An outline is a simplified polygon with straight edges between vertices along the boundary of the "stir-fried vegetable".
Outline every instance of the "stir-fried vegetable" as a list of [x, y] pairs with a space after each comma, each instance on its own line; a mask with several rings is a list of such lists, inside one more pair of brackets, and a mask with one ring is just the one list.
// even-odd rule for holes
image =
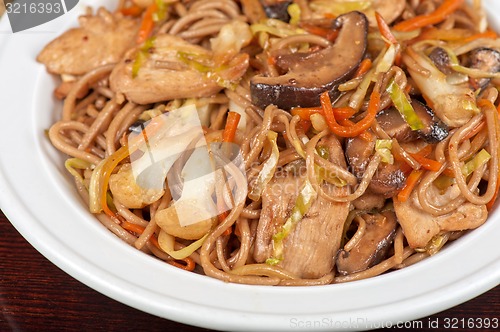
[[154, 37], [152, 38], [148, 38], [140, 48], [137, 53], [132, 68], [132, 76], [133, 78], [137, 77], [138, 73], [140, 69], [143, 65], [147, 58], [149, 53], [149, 50], [154, 47], [154, 43], [155, 39]]
[[[413, 50], [411, 46], [406, 49], [407, 55], [403, 55], [403, 60], [407, 63], [409, 72], [415, 83], [437, 116], [447, 125], [451, 127], [457, 127], [465, 124], [473, 115], [478, 113], [479, 111], [476, 105], [476, 98], [473, 90], [467, 84], [455, 85], [449, 83], [446, 75], [434, 66], [430, 59], [424, 53]], [[413, 61], [421, 68], [416, 68], [412, 61]], [[408, 56], [412, 59], [411, 61]]]
[[463, 165], [462, 169], [462, 173], [466, 176], [468, 176], [474, 172], [477, 169], [488, 162], [491, 158], [491, 156], [485, 149], [481, 149], [473, 158]]
[[392, 140], [388, 139], [377, 139], [375, 145], [375, 150], [381, 157], [383, 162], [390, 164], [394, 164], [394, 157], [391, 152], [392, 146]]
[[319, 0], [311, 2], [311, 8], [316, 11], [322, 13], [324, 15], [328, 14], [336, 17], [343, 14], [353, 11], [362, 11], [367, 9], [371, 7], [373, 1], [336, 1], [322, 0]]
[[226, 142], [233, 142], [235, 137], [236, 132], [241, 116], [239, 113], [233, 112], [228, 112], [227, 120], [226, 121], [226, 125], [223, 134], [223, 141]]
[[427, 14], [418, 16], [399, 23], [395, 25], [394, 29], [401, 31], [408, 31], [418, 29], [426, 26], [435, 24], [440, 22], [446, 19], [446, 17], [455, 11], [463, 4], [464, 0], [445, 0], [434, 12]]
[[356, 123], [351, 125], [346, 126], [338, 124], [333, 113], [333, 111], [330, 99], [328, 93], [323, 93], [321, 96], [321, 102], [326, 120], [332, 132], [339, 136], [346, 137], [354, 137], [359, 135], [369, 128], [375, 119], [377, 113], [379, 108], [380, 100], [380, 93], [374, 90], [371, 95], [368, 107], [367, 113], [363, 119]]
[[248, 197], [256, 202], [260, 197], [265, 187], [273, 177], [278, 163], [279, 157], [279, 150], [277, 144], [277, 136], [278, 138], [277, 132], [269, 131], [267, 135], [268, 142], [271, 146], [271, 154], [267, 160], [264, 163], [262, 168], [254, 182], [251, 185], [251, 189], [248, 194]]
[[85, 169], [90, 168], [91, 164], [89, 162], [76, 158], [70, 158], [65, 161], [65, 167], [71, 175], [73, 175], [77, 181], [84, 185], [84, 181], [82, 176], [76, 169], [84, 170]]
[[187, 246], [179, 250], [175, 250], [174, 246], [175, 242], [175, 238], [164, 231], [160, 231], [158, 238], [158, 241], [160, 248], [172, 257], [179, 260], [184, 259], [190, 256], [194, 252], [200, 248], [208, 235], [208, 234], [197, 240], [193, 242]]
[[386, 90], [389, 94], [394, 105], [398, 111], [399, 111], [403, 118], [408, 124], [412, 130], [419, 130], [424, 128], [424, 125], [416, 113], [411, 104], [407, 98], [404, 92], [394, 80], [391, 80]]

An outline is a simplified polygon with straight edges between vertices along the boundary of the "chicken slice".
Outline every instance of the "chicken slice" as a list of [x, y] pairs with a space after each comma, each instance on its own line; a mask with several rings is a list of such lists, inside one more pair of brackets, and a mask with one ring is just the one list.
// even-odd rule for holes
[[96, 15], [83, 15], [79, 17], [80, 27], [70, 29], [51, 42], [41, 51], [37, 57], [37, 61], [44, 64], [50, 73], [57, 74], [82, 75], [100, 66], [118, 62], [126, 51], [135, 45], [135, 37], [139, 28], [139, 21], [118, 14], [114, 15], [104, 8], [99, 8]]
[[[418, 199], [417, 193], [414, 191], [408, 200], [404, 202], [394, 199], [394, 208], [399, 222], [402, 228], [409, 245], [413, 248], [424, 248], [432, 238], [442, 232], [451, 231], [459, 231], [477, 228], [487, 220], [488, 213], [485, 205], [478, 205], [468, 202], [461, 205], [454, 211], [444, 215], [439, 216], [435, 216], [423, 210]], [[457, 189], [453, 184], [445, 194], [431, 198], [433, 203], [446, 201], [446, 196], [449, 200], [457, 196]]]
[[[283, 241], [283, 259], [278, 263], [281, 267], [302, 278], [319, 278], [332, 271], [334, 264], [334, 257], [339, 249], [345, 221], [349, 212], [350, 203], [340, 203], [332, 202], [318, 196], [311, 206], [309, 210], [290, 232]], [[305, 180], [305, 176], [296, 176], [289, 174], [284, 177], [274, 178], [269, 186], [265, 190], [262, 197], [263, 202], [262, 213], [258, 227], [255, 244], [254, 259], [259, 262], [263, 262], [272, 255], [273, 249], [272, 236], [276, 234], [290, 215], [301, 187]], [[346, 167], [341, 146], [337, 139], [333, 135], [319, 141], [319, 145], [328, 148], [330, 161]], [[323, 183], [323, 189], [331, 196], [342, 196], [350, 194], [348, 187], [337, 187], [328, 183]]]
[[124, 94], [130, 100], [138, 104], [146, 104], [181, 98], [193, 98], [208, 97], [222, 90], [227, 83], [232, 84], [238, 82], [247, 70], [249, 63], [249, 58], [247, 54], [241, 53], [232, 58], [228, 63], [218, 68], [211, 68], [202, 62], [209, 62], [213, 56], [212, 52], [200, 46], [192, 44], [178, 37], [166, 34], [157, 36], [141, 63], [137, 63], [138, 52], [143, 52], [138, 48], [130, 50], [112, 72], [110, 78], [110, 84], [113, 91]]

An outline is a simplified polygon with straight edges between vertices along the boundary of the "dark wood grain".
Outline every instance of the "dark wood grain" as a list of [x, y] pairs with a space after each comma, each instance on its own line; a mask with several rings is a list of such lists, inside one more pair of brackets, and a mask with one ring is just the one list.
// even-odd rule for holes
[[[113, 300], [99, 293], [79, 282], [55, 266], [35, 250], [14, 228], [0, 210], [0, 332], [14, 331], [18, 332], [31, 331], [191, 331], [209, 331], [160, 318], [140, 311]], [[442, 322], [447, 318], [500, 318], [500, 285], [490, 291], [468, 302], [432, 316], [421, 319], [424, 328], [432, 320], [438, 319]]]

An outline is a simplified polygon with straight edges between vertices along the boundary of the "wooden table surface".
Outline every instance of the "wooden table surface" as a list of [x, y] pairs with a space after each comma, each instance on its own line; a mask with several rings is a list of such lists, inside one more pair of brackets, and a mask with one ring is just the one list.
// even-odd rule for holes
[[[4, 332], [13, 331], [17, 332], [32, 331], [197, 331], [209, 331], [209, 330], [192, 327], [157, 317], [132, 308], [111, 299], [82, 284], [58, 268], [36, 251], [15, 229], [0, 210], [0, 331]], [[488, 292], [470, 301], [430, 317], [421, 319], [425, 327], [429, 320], [439, 319], [442, 325], [444, 320], [453, 318], [500, 319], [500, 285]]]

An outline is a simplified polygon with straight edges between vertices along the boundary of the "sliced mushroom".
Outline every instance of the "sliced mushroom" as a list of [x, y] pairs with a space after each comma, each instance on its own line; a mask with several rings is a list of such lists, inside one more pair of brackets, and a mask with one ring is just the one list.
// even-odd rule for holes
[[389, 108], [380, 112], [377, 116], [377, 121], [380, 126], [390, 137], [395, 138], [400, 142], [404, 143], [413, 141], [419, 138], [430, 144], [438, 143], [448, 136], [448, 127], [438, 118], [434, 114], [431, 108], [428, 107], [416, 99], [412, 99], [411, 102], [415, 112], [424, 125], [424, 128], [419, 130], [412, 130], [408, 124], [403, 118], [397, 109], [393, 108]]
[[[470, 68], [478, 69], [487, 72], [491, 73], [495, 73], [500, 71], [500, 53], [496, 50], [488, 48], [478, 48], [470, 52], [468, 59]], [[480, 88], [484, 88], [488, 84], [490, 80], [489, 78], [481, 78], [479, 79], [471, 78], [471, 81]]]
[[[379, 166], [370, 183], [368, 188], [374, 193], [386, 198], [392, 197], [395, 193], [401, 189], [405, 182], [406, 176], [402, 170], [399, 162], [395, 161], [394, 165], [382, 162]], [[346, 140], [345, 155], [352, 173], [360, 179], [362, 178], [366, 168], [374, 151], [375, 141], [367, 141], [363, 138], [355, 137]]]
[[418, 138], [417, 132], [412, 130], [408, 124], [403, 118], [397, 109], [393, 107], [391, 107], [378, 113], [376, 118], [378, 123], [383, 130], [391, 137], [396, 139], [400, 142], [407, 142], [412, 141]]
[[438, 69], [446, 75], [451, 74], [454, 72], [452, 68], [451, 67], [450, 59], [448, 54], [444, 49], [440, 47], [437, 47], [433, 49], [429, 55], [429, 57], [433, 62]]
[[373, 193], [371, 190], [367, 189], [359, 198], [355, 199], [352, 203], [355, 208], [359, 210], [369, 211], [370, 210], [378, 210], [382, 209], [385, 204], [386, 200], [383, 196]]
[[366, 50], [368, 25], [366, 15], [355, 11], [338, 17], [333, 24], [333, 28], [341, 28], [334, 44], [319, 51], [300, 55], [295, 63], [286, 74], [275, 77], [269, 77], [258, 75], [252, 78], [250, 87], [252, 100], [254, 104], [262, 108], [272, 104], [287, 110], [297, 106], [306, 107], [319, 105], [319, 97], [322, 92], [328, 91], [333, 99], [338, 93], [337, 86], [351, 78], [356, 69], [363, 58]]
[[379, 263], [385, 256], [395, 236], [397, 223], [395, 213], [388, 210], [383, 212], [375, 214], [367, 214], [360, 216], [366, 221], [366, 227], [362, 237], [350, 251], [343, 250], [339, 252], [336, 262], [337, 269], [340, 274], [347, 275], [365, 270]]
[[370, 182], [369, 187], [371, 191], [384, 197], [387, 198], [393, 197], [398, 191], [402, 189], [404, 185], [406, 180], [406, 176], [401, 167], [401, 163], [395, 160], [394, 164], [382, 163], [378, 167], [377, 171]]
[[288, 6], [293, 3], [293, 1], [287, 0], [261, 0], [264, 10], [268, 18], [277, 19], [286, 22], [290, 21], [290, 16], [288, 12]]
[[415, 99], [412, 99], [411, 103], [416, 113], [424, 124], [424, 128], [417, 131], [419, 137], [431, 144], [437, 143], [441, 141], [447, 137], [449, 133], [448, 126], [441, 121], [438, 117], [436, 117], [432, 109]]
[[373, 154], [375, 147], [375, 141], [367, 141], [363, 139], [358, 137], [348, 138], [345, 142], [345, 153], [347, 161], [349, 165], [350, 170], [356, 177], [361, 178], [369, 162], [370, 158]]

